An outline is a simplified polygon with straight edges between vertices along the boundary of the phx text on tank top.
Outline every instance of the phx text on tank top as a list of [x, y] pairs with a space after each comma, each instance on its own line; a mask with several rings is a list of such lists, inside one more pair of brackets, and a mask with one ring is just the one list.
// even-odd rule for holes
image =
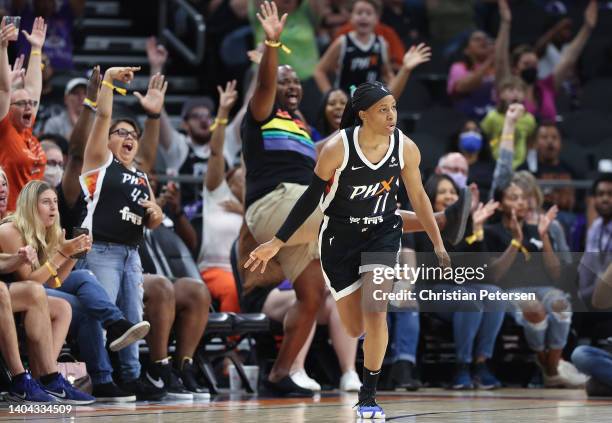
[[321, 205], [324, 214], [330, 218], [332, 222], [345, 223], [362, 227], [370, 227], [384, 222], [393, 217], [397, 210], [397, 195], [401, 170], [404, 166], [403, 155], [403, 135], [399, 129], [395, 129], [390, 137], [388, 150], [384, 157], [376, 164], [371, 163], [362, 152], [358, 142], [359, 126], [341, 131], [344, 148], [344, 161], [329, 182], [327, 192]]
[[82, 226], [89, 229], [94, 241], [109, 242], [133, 246], [137, 246], [143, 236], [144, 221], [146, 209], [140, 203], [150, 199], [149, 183], [145, 173], [140, 171], [127, 168], [111, 155], [108, 161], [101, 167], [81, 175], [80, 181], [87, 206], [87, 214]]
[[346, 92], [350, 92], [350, 87], [354, 85], [356, 88], [360, 83], [378, 81], [382, 79], [382, 66], [385, 59], [386, 51], [382, 39], [378, 36], [372, 35], [369, 43], [366, 45], [360, 43], [351, 33], [344, 35], [341, 52], [339, 59], [340, 73], [337, 83], [337, 87], [342, 89]]

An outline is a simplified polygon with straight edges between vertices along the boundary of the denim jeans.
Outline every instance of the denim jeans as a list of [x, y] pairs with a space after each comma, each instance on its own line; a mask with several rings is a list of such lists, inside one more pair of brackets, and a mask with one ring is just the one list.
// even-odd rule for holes
[[[535, 293], [537, 300], [544, 306], [547, 316], [543, 322], [537, 323], [531, 323], [524, 318], [523, 313], [518, 302], [514, 302], [510, 303], [510, 313], [518, 324], [523, 327], [525, 337], [528, 344], [531, 349], [537, 352], [544, 351], [548, 349], [562, 349], [565, 347], [570, 330], [572, 316], [571, 305], [567, 299], [568, 295], [556, 288], [552, 287], [526, 287], [508, 290], [508, 292]], [[555, 312], [551, 306], [558, 300], [565, 300], [567, 304], [567, 308], [561, 312]]]
[[583, 373], [592, 377], [598, 381], [612, 388], [612, 354], [601, 349], [589, 346], [579, 346], [572, 352], [571, 360], [578, 370]]
[[416, 365], [416, 354], [420, 328], [419, 315], [418, 311], [399, 311], [397, 312], [388, 313], [388, 318], [389, 332], [391, 336], [390, 349], [390, 357], [392, 362], [403, 360], [409, 361]]
[[[455, 302], [447, 305], [449, 311], [440, 311], [436, 313], [439, 317], [453, 325], [453, 335], [455, 346], [456, 362], [461, 363], [471, 363], [474, 357], [481, 357], [492, 358], [496, 339], [503, 323], [505, 312], [501, 309], [499, 301], [486, 300]], [[474, 292], [479, 296], [479, 290], [485, 290], [492, 292], [501, 291], [497, 286], [482, 284], [460, 285], [453, 284], [449, 285], [437, 284], [430, 289], [435, 292], [445, 290], [449, 292], [460, 290], [464, 292]], [[462, 311], [451, 311], [459, 306]]]
[[[112, 368], [108, 354], [105, 348], [105, 341], [101, 321], [88, 309], [87, 304], [93, 300], [95, 303], [95, 298], [91, 298], [83, 293], [96, 292], [88, 287], [83, 290], [83, 285], [96, 284], [94, 276], [89, 277], [90, 272], [80, 270], [71, 272], [59, 289], [46, 288], [47, 296], [65, 299], [71, 305], [72, 313], [72, 318], [70, 326], [70, 332], [75, 338], [78, 344], [81, 358], [85, 361], [88, 373], [94, 385], [112, 382]], [[106, 292], [101, 292], [106, 298]], [[119, 311], [119, 318], [123, 317]]]
[[[134, 323], [142, 321], [143, 311], [143, 276], [141, 263], [137, 248], [123, 245], [99, 242], [95, 242], [84, 260], [85, 267], [93, 272], [108, 295], [110, 301], [115, 303], [126, 319]], [[138, 343], [134, 343], [118, 352], [120, 363], [120, 374], [123, 381], [134, 380], [140, 376], [141, 367], [139, 360]]]

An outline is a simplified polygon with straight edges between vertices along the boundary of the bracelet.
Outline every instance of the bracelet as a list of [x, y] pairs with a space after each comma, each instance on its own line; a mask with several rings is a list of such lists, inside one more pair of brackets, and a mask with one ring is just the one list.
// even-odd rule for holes
[[528, 250], [517, 240], [513, 238], [510, 244], [514, 247], [524, 255], [526, 261], [530, 261], [530, 254]]
[[150, 119], [159, 119], [161, 117], [161, 113], [146, 113], [147, 118]]
[[90, 100], [89, 98], [85, 98], [83, 101], [84, 106], [85, 105], [88, 105], [92, 107], [92, 108], [96, 108], [97, 106], [97, 101]]
[[265, 40], [264, 43], [267, 46], [273, 48], [279, 48], [279, 47], [286, 53], [290, 55], [292, 51], [285, 45], [283, 43], [279, 41]]
[[54, 278], [55, 284], [52, 288], [58, 288], [62, 285], [62, 281], [61, 280], [58, 276], [57, 272], [53, 267], [49, 261], [45, 261], [45, 265], [53, 278]]
[[111, 89], [111, 90], [115, 91], [119, 94], [125, 96], [127, 93], [127, 89], [123, 88], [117, 87], [111, 83], [105, 80], [103, 80], [102, 83], [102, 85], [104, 85]]
[[480, 229], [464, 239], [468, 245], [470, 245], [477, 241], [481, 241], [484, 237], [484, 233], [483, 229]]
[[213, 131], [218, 127], [216, 126], [222, 125], [224, 126], [228, 124], [229, 120], [228, 118], [215, 118], [213, 123], [210, 128], [211, 131]]
[[514, 141], [514, 134], [504, 134], [506, 135], [502, 135], [501, 138], [502, 141], [506, 140], [510, 141]]
[[34, 56], [36, 55], [41, 56], [42, 53], [41, 50], [37, 49], [36, 50], [32, 50], [30, 53], [30, 56]]
[[69, 257], [62, 252], [62, 251], [58, 249], [57, 252], [62, 256], [67, 259], [70, 259], [70, 257]]

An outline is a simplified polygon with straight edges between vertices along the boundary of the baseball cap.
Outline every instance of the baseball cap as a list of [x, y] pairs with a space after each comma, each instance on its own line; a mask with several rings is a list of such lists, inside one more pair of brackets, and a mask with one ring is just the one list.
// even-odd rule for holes
[[78, 86], [83, 86], [87, 87], [88, 84], [88, 80], [84, 78], [80, 77], [76, 78], [74, 78], [69, 81], [66, 85], [65, 90], [65, 95], [68, 95], [72, 90]]
[[202, 97], [197, 97], [188, 99], [184, 104], [182, 108], [181, 115], [182, 119], [186, 120], [188, 116], [194, 108], [200, 107], [204, 107], [208, 109], [213, 114], [215, 110], [214, 107], [214, 103], [212, 99], [207, 96]]

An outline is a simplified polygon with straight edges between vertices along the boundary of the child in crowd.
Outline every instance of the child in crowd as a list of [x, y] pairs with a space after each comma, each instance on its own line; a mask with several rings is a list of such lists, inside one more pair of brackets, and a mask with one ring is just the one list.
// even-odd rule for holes
[[[499, 147], [504, 121], [505, 114], [510, 104], [524, 102], [526, 93], [526, 85], [519, 77], [509, 77], [499, 83], [497, 91], [499, 95], [496, 109], [489, 111], [483, 120], [480, 125], [485, 136], [489, 139], [492, 152], [496, 160], [499, 155]], [[526, 111], [518, 120], [516, 124], [516, 131], [514, 136], [515, 144], [513, 163], [513, 169], [515, 169], [527, 159], [527, 151], [530, 146], [529, 142], [535, 132], [536, 126], [536, 122], [534, 116]]]

